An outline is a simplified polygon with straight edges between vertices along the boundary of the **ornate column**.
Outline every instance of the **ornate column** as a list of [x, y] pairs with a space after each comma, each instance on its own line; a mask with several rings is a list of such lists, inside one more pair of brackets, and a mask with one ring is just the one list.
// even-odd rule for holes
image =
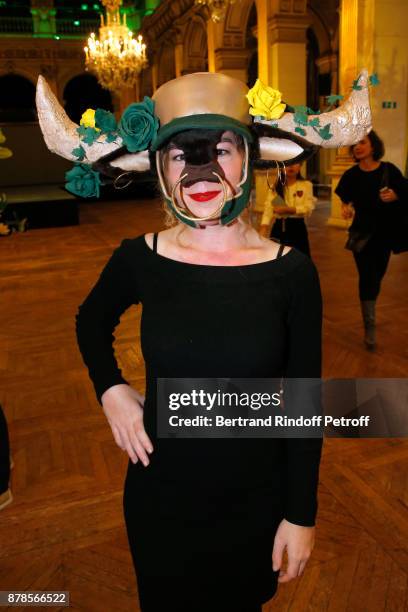
[[216, 34], [215, 31], [216, 25], [211, 19], [207, 19], [207, 37], [208, 59], [208, 72], [216, 72], [215, 46], [216, 46], [215, 38]]
[[245, 84], [247, 81], [247, 71], [246, 67], [248, 60], [248, 52], [246, 49], [238, 48], [220, 48], [215, 51], [215, 62], [216, 72], [220, 72], [243, 81]]
[[306, 31], [310, 24], [307, 14], [307, 5], [306, 0], [273, 0], [272, 4], [274, 9], [268, 23], [270, 35], [270, 52], [269, 57], [270, 63], [270, 85], [283, 92], [284, 98], [294, 105], [305, 104], [306, 100]]
[[54, 36], [56, 33], [56, 11], [53, 0], [31, 0], [31, 12], [33, 20], [33, 29], [34, 37], [44, 37], [48, 38]]
[[184, 67], [184, 48], [182, 36], [180, 32], [176, 32], [175, 39], [174, 51], [175, 69], [175, 73], [176, 77], [182, 76]]
[[258, 77], [265, 83], [269, 83], [270, 78], [269, 59], [269, 52], [270, 44], [269, 39], [268, 16], [268, 0], [256, 0], [257, 18], [257, 27], [256, 32], [258, 44]]
[[[340, 11], [339, 38], [339, 92], [344, 95], [348, 93], [356, 76], [363, 67], [372, 72], [374, 64], [374, 11], [376, 0], [341, 0]], [[332, 168], [327, 173], [331, 178], [332, 197], [331, 202], [331, 214], [328, 221], [328, 225], [342, 228], [346, 228], [350, 225], [350, 221], [344, 220], [341, 215], [341, 201], [334, 192], [343, 173], [354, 164], [347, 147], [338, 149]]]
[[[316, 64], [319, 71], [319, 75], [327, 75], [330, 80], [330, 91], [327, 93], [337, 93], [338, 89], [338, 52], [328, 52], [322, 55], [316, 60]], [[337, 153], [337, 149], [320, 149], [319, 158], [319, 174], [325, 180], [332, 168], [336, 158]], [[319, 109], [328, 106], [324, 95], [319, 100]]]
[[[258, 22], [259, 77], [273, 87], [280, 90], [283, 94], [283, 99], [292, 105], [306, 104], [306, 31], [310, 23], [307, 13], [307, 0], [271, 0], [267, 2], [257, 0]], [[263, 210], [268, 188], [266, 180], [266, 172], [257, 171], [255, 179], [256, 183], [256, 194], [255, 211], [260, 216]], [[265, 32], [265, 18], [270, 11]], [[261, 24], [260, 15], [263, 20]]]
[[243, 81], [247, 83], [247, 68], [249, 51], [245, 48], [245, 42], [244, 29], [242, 25], [242, 9], [239, 10], [239, 2], [228, 8], [225, 20], [217, 23], [213, 22], [208, 11], [204, 14], [207, 21], [207, 38], [208, 60], [208, 68], [210, 72], [220, 72]]

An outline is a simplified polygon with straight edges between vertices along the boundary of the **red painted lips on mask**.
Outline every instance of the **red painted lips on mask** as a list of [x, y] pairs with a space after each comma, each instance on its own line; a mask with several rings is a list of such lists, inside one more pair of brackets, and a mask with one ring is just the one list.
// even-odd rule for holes
[[221, 192], [220, 190], [216, 190], [218, 191], [213, 191], [201, 192], [190, 194], [185, 194], [187, 195], [194, 200], [198, 202], [205, 202], [210, 200], [213, 199], [218, 196]]

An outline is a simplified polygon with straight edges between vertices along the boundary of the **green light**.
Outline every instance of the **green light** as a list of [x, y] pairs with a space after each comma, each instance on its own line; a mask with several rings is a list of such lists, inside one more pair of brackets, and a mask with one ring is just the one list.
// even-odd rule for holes
[[80, 25], [80, 21], [76, 20], [72, 23], [76, 26], [79, 26]]
[[99, 10], [100, 8], [99, 4], [93, 4], [93, 9], [95, 10]]
[[55, 35], [54, 37], [56, 40], [60, 40], [60, 36]]
[[86, 11], [87, 11], [89, 7], [88, 8], [88, 4], [82, 4], [81, 6], [81, 10]]

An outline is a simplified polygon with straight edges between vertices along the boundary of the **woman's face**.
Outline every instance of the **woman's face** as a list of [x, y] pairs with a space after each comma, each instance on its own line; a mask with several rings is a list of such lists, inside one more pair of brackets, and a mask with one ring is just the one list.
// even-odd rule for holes
[[[224, 195], [221, 184], [204, 180], [199, 180], [192, 185], [183, 189], [183, 196], [188, 209], [197, 217], [203, 217], [215, 212], [222, 202]], [[230, 131], [225, 131], [216, 146], [217, 152], [217, 160], [224, 172], [228, 195], [233, 195], [237, 190], [237, 185], [241, 181], [244, 157], [243, 153], [238, 148], [234, 134]], [[167, 158], [164, 165], [164, 176], [170, 193], [173, 187], [182, 174], [185, 166], [184, 151], [178, 148], [171, 148], [166, 154]], [[183, 206], [180, 196], [180, 190], [177, 188], [177, 198], [179, 205]]]
[[369, 137], [366, 136], [356, 144], [353, 148], [353, 154], [356, 160], [358, 161], [370, 158], [372, 158], [373, 150]]
[[286, 167], [286, 175], [289, 177], [296, 177], [300, 171], [301, 167], [301, 164], [295, 164], [287, 166]]

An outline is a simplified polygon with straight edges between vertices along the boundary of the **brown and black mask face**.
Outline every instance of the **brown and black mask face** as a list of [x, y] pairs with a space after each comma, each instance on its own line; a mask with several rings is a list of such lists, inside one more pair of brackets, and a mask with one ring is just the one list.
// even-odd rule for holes
[[175, 148], [183, 151], [185, 163], [182, 173], [181, 187], [186, 188], [190, 187], [196, 183], [202, 181], [219, 183], [219, 176], [225, 181], [225, 174], [223, 169], [218, 162], [217, 144], [220, 142], [223, 132], [215, 130], [198, 130], [185, 131], [175, 135], [164, 149], [165, 154]]

